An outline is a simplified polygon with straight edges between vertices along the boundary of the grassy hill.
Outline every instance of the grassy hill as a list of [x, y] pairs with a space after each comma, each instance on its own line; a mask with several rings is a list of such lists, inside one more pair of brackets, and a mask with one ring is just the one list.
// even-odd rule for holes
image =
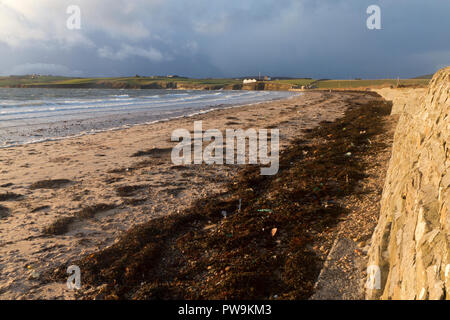
[[399, 80], [393, 79], [371, 80], [318, 80], [302, 78], [296, 79], [285, 79], [270, 81], [264, 81], [251, 85], [243, 85], [241, 79], [196, 79], [181, 77], [132, 77], [110, 78], [73, 78], [54, 76], [11, 76], [9, 77], [0, 77], [0, 87], [17, 87], [34, 88], [38, 87], [53, 88], [108, 88], [117, 89], [121, 88], [130, 89], [192, 89], [215, 90], [223, 89], [230, 90], [238, 90], [242, 89], [253, 90], [281, 90], [298, 89], [304, 86], [310, 86], [317, 89], [361, 89], [377, 87], [398, 86], [417, 86], [422, 87], [428, 85], [430, 79], [403, 79]]
[[326, 80], [318, 81], [314, 84], [320, 89], [330, 89], [361, 88], [371, 88], [378, 87], [397, 86], [397, 84], [400, 86], [416, 86], [420, 87], [428, 85], [430, 79], [399, 79], [401, 80], [393, 79], [380, 79], [378, 80]]
[[43, 83], [52, 83], [56, 82], [63, 81], [70, 78], [58, 76], [40, 76], [36, 77], [30, 76], [10, 76], [8, 77], [0, 77], [0, 87], [6, 87], [22, 85], [29, 85]]
[[243, 83], [239, 80], [229, 79], [192, 79], [179, 77], [175, 78], [163, 77], [133, 77], [111, 78], [76, 78], [54, 77], [41, 76], [37, 78], [31, 78], [31, 76], [25, 76], [21, 77], [0, 77], [0, 87], [46, 87], [69, 88], [155, 88], [172, 88], [183, 87], [195, 89], [198, 87], [204, 87], [208, 89], [219, 89]]

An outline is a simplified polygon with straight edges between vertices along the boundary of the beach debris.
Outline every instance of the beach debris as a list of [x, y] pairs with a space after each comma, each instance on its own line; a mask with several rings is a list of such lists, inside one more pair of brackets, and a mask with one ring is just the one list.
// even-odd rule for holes
[[272, 213], [274, 212], [270, 209], [259, 209], [256, 211], [261, 212]]
[[216, 227], [218, 225], [216, 224], [212, 224], [210, 225], [209, 225], [203, 228], [204, 231], [207, 231], [212, 229]]
[[348, 157], [349, 157], [353, 154], [350, 152], [349, 152], [344, 155]]
[[239, 199], [238, 210], [238, 212], [241, 212], [242, 199]]
[[23, 195], [18, 194], [10, 192], [8, 192], [6, 193], [0, 194], [0, 201], [10, 201], [19, 199], [23, 197]]
[[221, 213], [223, 217], [223, 218], [227, 218], [227, 212], [226, 211], [222, 211]]
[[35, 280], [40, 278], [41, 274], [38, 271], [34, 270], [33, 270], [30, 275], [30, 278]]
[[336, 204], [336, 202], [335, 201], [330, 199], [331, 200], [322, 201], [322, 205], [326, 208], [330, 207], [331, 206]]
[[271, 234], [273, 238], [276, 234], [278, 230], [278, 228], [274, 228], [271, 230]]
[[35, 280], [40, 278], [41, 274], [37, 271], [30, 265], [27, 265], [26, 267], [29, 271], [30, 272], [29, 277], [30, 280]]

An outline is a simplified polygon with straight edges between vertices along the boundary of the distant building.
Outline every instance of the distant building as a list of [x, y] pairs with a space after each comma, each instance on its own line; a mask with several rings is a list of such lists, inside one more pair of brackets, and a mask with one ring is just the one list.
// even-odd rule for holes
[[243, 85], [244, 84], [256, 83], [258, 81], [255, 79], [244, 79], [243, 81]]

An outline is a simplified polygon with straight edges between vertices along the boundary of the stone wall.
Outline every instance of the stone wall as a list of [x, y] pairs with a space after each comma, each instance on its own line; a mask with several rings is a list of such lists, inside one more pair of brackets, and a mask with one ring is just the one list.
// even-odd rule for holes
[[380, 94], [385, 99], [393, 102], [392, 114], [394, 115], [398, 114], [400, 115], [406, 112], [413, 113], [417, 112], [417, 108], [421, 106], [426, 95], [427, 89], [421, 88], [412, 89], [410, 88], [402, 88], [396, 89], [385, 88], [381, 89], [377, 89], [376, 92]]
[[[369, 267], [371, 271], [368, 280], [367, 299], [450, 299], [450, 217], [449, 213], [450, 199], [450, 138], [450, 66], [436, 73], [423, 99], [417, 99], [417, 92], [409, 95], [402, 91], [403, 98], [395, 100], [393, 91], [378, 92], [394, 102], [394, 110], [401, 115], [395, 135], [393, 151], [382, 196], [380, 218], [372, 239], [372, 243], [369, 252]], [[376, 280], [379, 275], [381, 282], [376, 284]]]

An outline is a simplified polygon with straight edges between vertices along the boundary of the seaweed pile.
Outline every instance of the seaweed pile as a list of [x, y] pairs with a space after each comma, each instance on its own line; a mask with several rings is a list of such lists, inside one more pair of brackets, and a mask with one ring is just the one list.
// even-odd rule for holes
[[333, 122], [323, 122], [319, 127], [309, 130], [281, 153], [279, 174], [272, 176], [261, 176], [259, 166], [246, 166], [228, 187], [226, 192], [201, 200], [181, 214], [155, 219], [134, 228], [123, 235], [116, 244], [101, 251], [60, 267], [48, 277], [48, 281], [65, 281], [67, 265], [75, 264], [81, 268], [84, 289], [78, 293], [80, 299], [308, 299], [313, 292], [314, 283], [323, 264], [323, 260], [312, 247], [317, 233], [333, 233], [336, 225], [347, 210], [339, 205], [339, 200], [357, 191], [357, 183], [366, 177], [365, 171], [369, 165], [362, 160], [363, 156], [386, 147], [383, 143], [372, 142], [373, 137], [384, 132], [383, 118], [390, 114], [392, 105], [373, 92], [356, 92], [345, 96], [349, 106], [343, 117]]
[[1, 205], [0, 206], [0, 219], [2, 219], [8, 217], [8, 216], [10, 212], [9, 208], [5, 207]]

